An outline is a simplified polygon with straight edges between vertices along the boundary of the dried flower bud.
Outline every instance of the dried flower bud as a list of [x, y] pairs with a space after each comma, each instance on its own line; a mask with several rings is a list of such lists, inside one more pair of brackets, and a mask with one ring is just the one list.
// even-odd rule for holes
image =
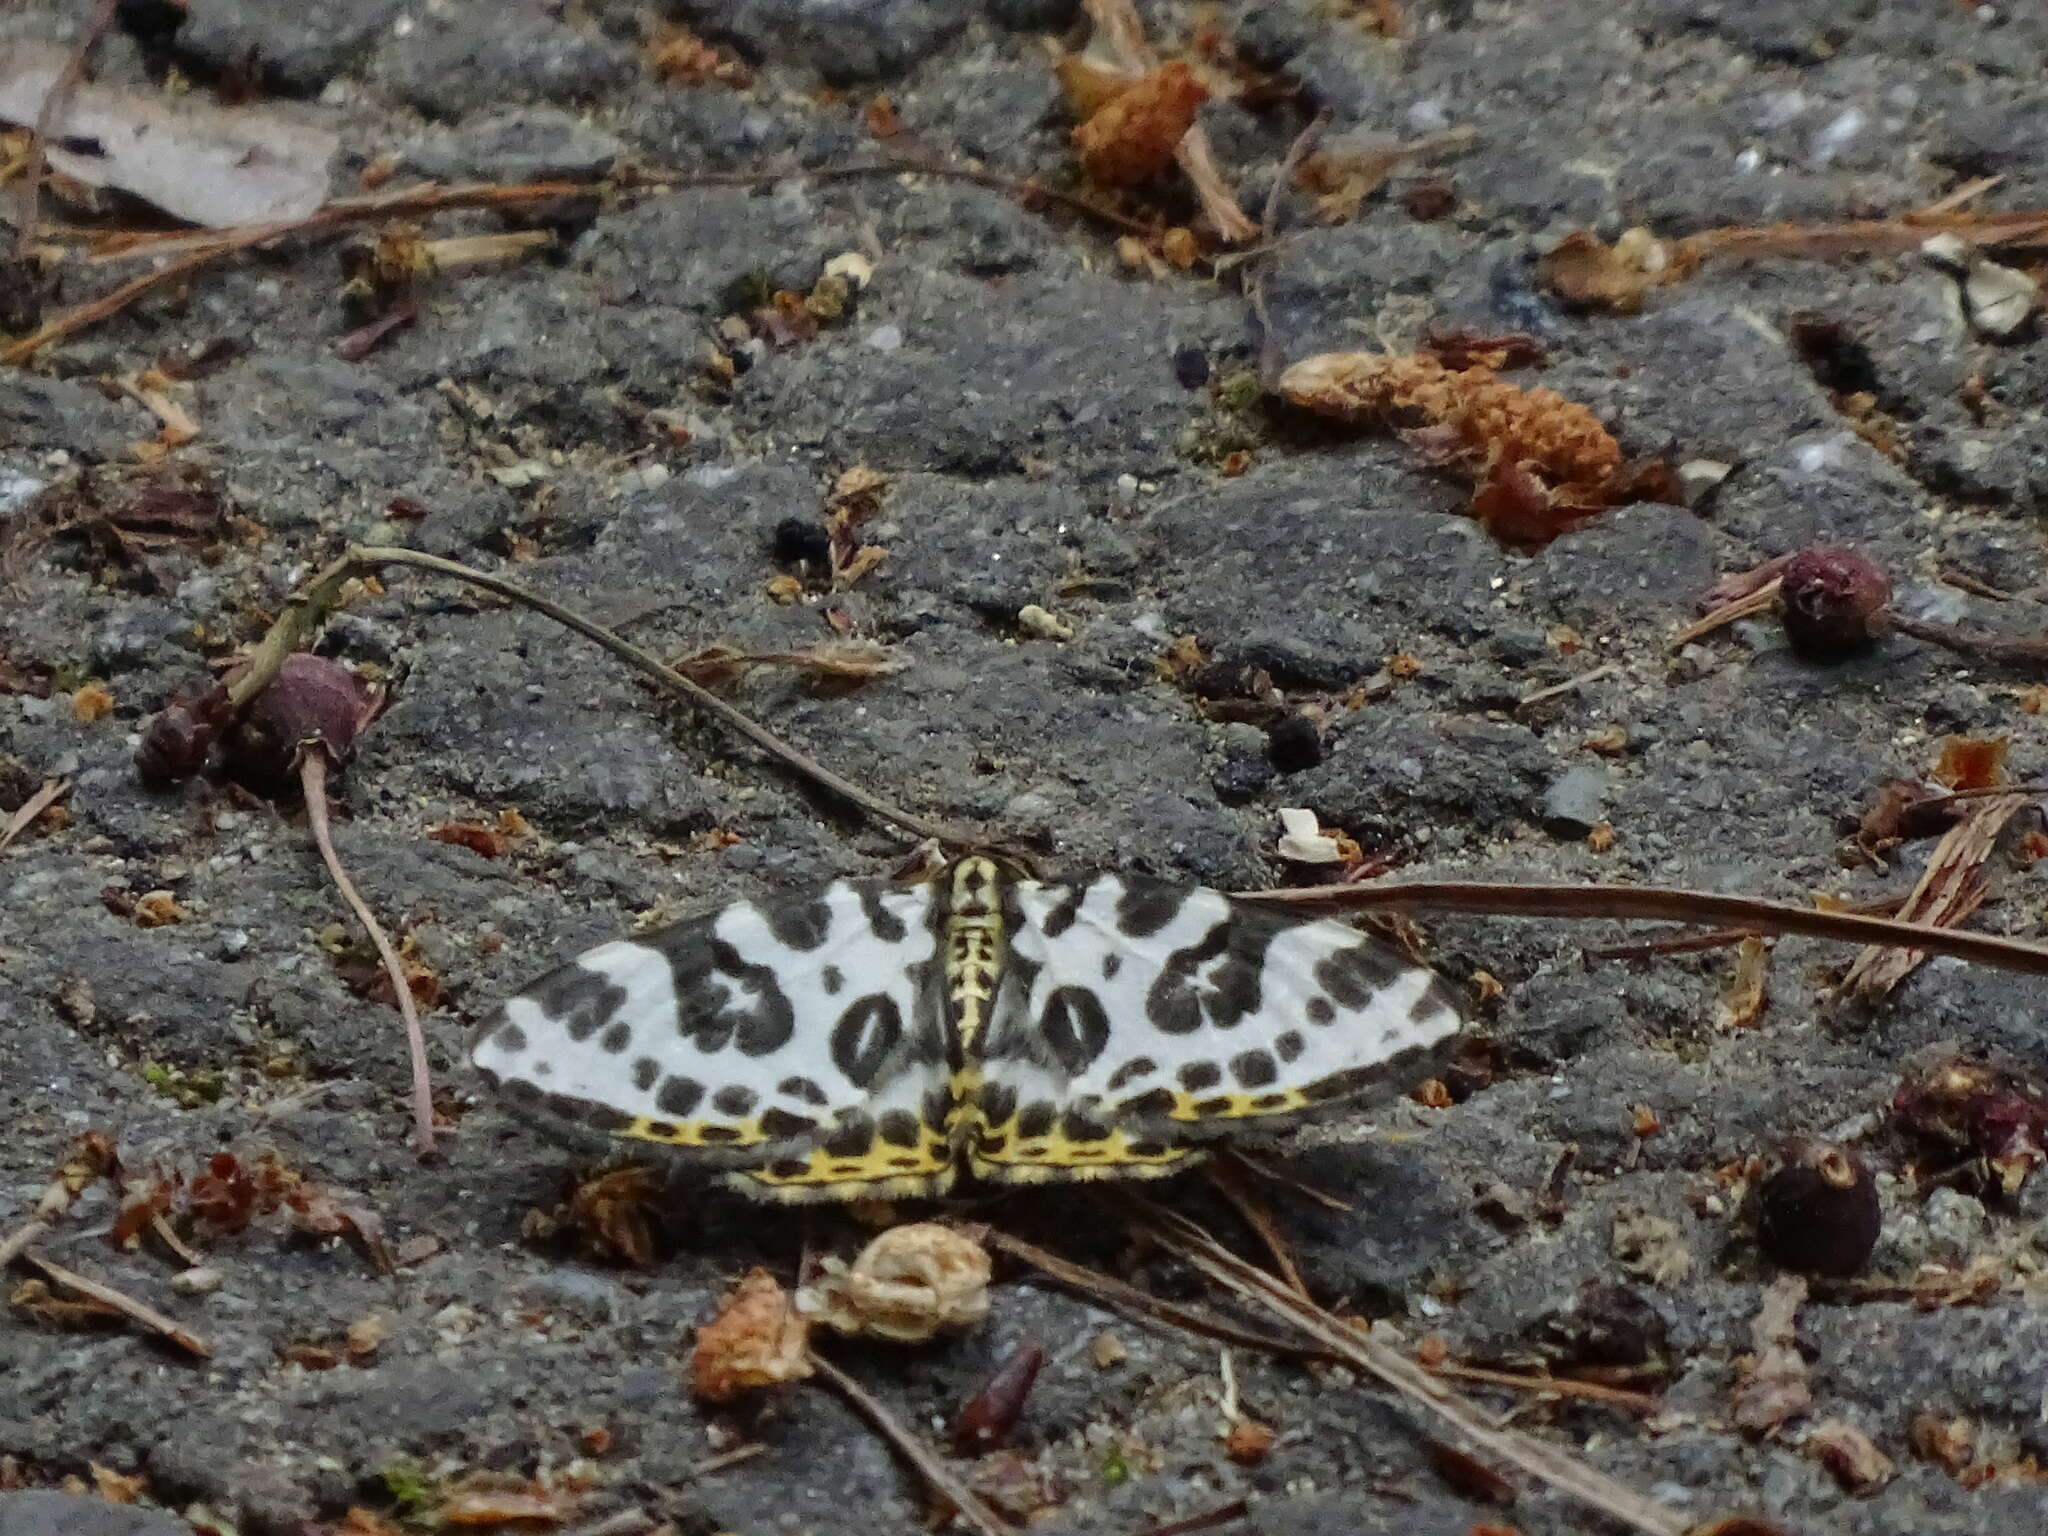
[[843, 1333], [914, 1343], [930, 1341], [941, 1329], [973, 1326], [988, 1313], [991, 1266], [987, 1251], [965, 1234], [939, 1223], [921, 1222], [890, 1228], [872, 1241], [849, 1267], [833, 1257], [823, 1261], [820, 1279], [799, 1293], [798, 1306], [807, 1314]]
[[2016, 1193], [2032, 1171], [2048, 1159], [2048, 1087], [2015, 1071], [1965, 1056], [1945, 1055], [1910, 1070], [1894, 1093], [1893, 1109], [1907, 1129], [1981, 1158], [1985, 1180], [2007, 1195]]
[[1045, 1361], [1044, 1351], [1034, 1344], [1023, 1344], [1010, 1354], [967, 1400], [953, 1420], [950, 1433], [955, 1448], [963, 1454], [980, 1454], [1004, 1445], [1016, 1428], [1027, 1398]]
[[216, 686], [193, 701], [177, 696], [146, 724], [133, 761], [139, 775], [147, 784], [164, 785], [189, 779], [203, 770], [230, 709], [226, 689]]
[[1867, 1263], [1881, 1230], [1881, 1210], [1874, 1177], [1858, 1157], [1834, 1143], [1801, 1140], [1786, 1145], [1784, 1163], [1761, 1187], [1758, 1197], [1758, 1244], [1767, 1257], [1784, 1269], [1811, 1275], [1845, 1277], [1857, 1273]]
[[352, 673], [339, 662], [307, 653], [296, 653], [286, 658], [276, 677], [249, 705], [228, 743], [229, 762], [238, 776], [253, 783], [276, 784], [294, 777], [304, 748], [317, 743], [337, 766], [348, 758], [354, 741], [374, 713]]
[[692, 1393], [705, 1402], [723, 1402], [745, 1392], [798, 1380], [812, 1374], [806, 1351], [807, 1322], [793, 1309], [789, 1296], [766, 1269], [755, 1268], [745, 1275], [712, 1321], [698, 1328], [690, 1366]]
[[1811, 660], [1833, 660], [1865, 651], [1881, 637], [1889, 624], [1890, 582], [1881, 568], [1860, 553], [1843, 546], [1818, 546], [1799, 551], [1784, 565], [1780, 595], [1780, 614], [1792, 650]]

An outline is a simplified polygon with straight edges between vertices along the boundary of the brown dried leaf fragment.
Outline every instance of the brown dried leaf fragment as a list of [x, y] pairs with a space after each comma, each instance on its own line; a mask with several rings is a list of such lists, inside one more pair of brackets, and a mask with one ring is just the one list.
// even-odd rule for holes
[[664, 1182], [659, 1171], [642, 1163], [606, 1171], [575, 1183], [564, 1202], [548, 1210], [530, 1210], [522, 1225], [522, 1235], [530, 1241], [551, 1243], [588, 1259], [646, 1269], [655, 1261], [659, 1228], [658, 1209]]
[[509, 846], [509, 840], [497, 829], [479, 822], [455, 821], [435, 824], [427, 829], [426, 835], [430, 840], [467, 848], [483, 857], [493, 859], [500, 858]]
[[813, 1373], [806, 1357], [807, 1321], [796, 1311], [787, 1292], [766, 1269], [756, 1268], [748, 1272], [725, 1301], [717, 1317], [698, 1329], [690, 1366], [692, 1392], [700, 1401], [725, 1402], [750, 1391], [800, 1380]]
[[674, 670], [702, 686], [715, 689], [731, 687], [756, 667], [786, 667], [819, 684], [852, 686], [902, 670], [905, 662], [885, 646], [869, 642], [848, 641], [818, 645], [791, 651], [746, 653], [724, 645], [713, 645], [669, 663]]
[[1967, 1487], [1977, 1487], [1996, 1474], [1995, 1463], [1978, 1460], [1975, 1442], [1975, 1428], [1968, 1419], [1960, 1417], [1945, 1419], [1927, 1409], [1914, 1414], [1909, 1429], [1909, 1440], [1917, 1456], [1940, 1467]]
[[1842, 1421], [1831, 1419], [1814, 1426], [1800, 1446], [1805, 1453], [1822, 1464], [1837, 1480], [1846, 1492], [1858, 1497], [1867, 1497], [1879, 1491], [1895, 1473], [1895, 1465], [1862, 1431]]
[[1744, 936], [1739, 945], [1735, 967], [1722, 1000], [1722, 1023], [1724, 1028], [1733, 1030], [1751, 1028], [1760, 1019], [1768, 1005], [1768, 993], [1771, 947], [1760, 935]]
[[97, 683], [88, 683], [75, 690], [71, 699], [73, 714], [80, 723], [95, 723], [105, 718], [112, 712], [115, 702], [114, 696], [104, 685]]
[[1275, 1431], [1267, 1425], [1243, 1416], [1232, 1419], [1222, 1438], [1223, 1447], [1227, 1457], [1241, 1466], [1255, 1466], [1262, 1462], [1271, 1450], [1277, 1437]]
[[1619, 314], [1637, 314], [1650, 290], [1684, 280], [1697, 266], [1698, 257], [1689, 246], [1662, 241], [1640, 227], [1625, 231], [1611, 248], [1586, 229], [1568, 235], [1542, 259], [1538, 271], [1540, 283], [1568, 305], [1576, 308]]
[[1087, 178], [1105, 187], [1130, 187], [1151, 179], [1173, 162], [1176, 149], [1194, 122], [1198, 110], [1209, 94], [1187, 63], [1177, 60], [1163, 63], [1132, 80], [1076, 128], [1071, 136]]
[[692, 87], [714, 82], [736, 89], [743, 89], [752, 83], [752, 71], [746, 65], [704, 42], [684, 26], [663, 25], [657, 31], [646, 52], [648, 66], [658, 78], [668, 84]]
[[1805, 1362], [1798, 1348], [1796, 1317], [1807, 1296], [1807, 1281], [1799, 1275], [1781, 1275], [1765, 1290], [1757, 1316], [1750, 1325], [1753, 1353], [1737, 1361], [1737, 1380], [1731, 1391], [1731, 1416], [1738, 1427], [1753, 1435], [1768, 1435], [1812, 1404]]
[[799, 1293], [799, 1304], [807, 1314], [843, 1333], [910, 1343], [927, 1342], [943, 1329], [969, 1327], [981, 1321], [988, 1311], [991, 1267], [986, 1249], [963, 1232], [939, 1223], [921, 1222], [892, 1227], [870, 1242], [850, 1267], [835, 1258], [824, 1259], [819, 1279]]
[[1993, 788], [2009, 782], [2004, 764], [2010, 745], [2009, 738], [1950, 735], [1942, 739], [1937, 761], [1931, 772], [1932, 779], [1952, 790], [1972, 790]]

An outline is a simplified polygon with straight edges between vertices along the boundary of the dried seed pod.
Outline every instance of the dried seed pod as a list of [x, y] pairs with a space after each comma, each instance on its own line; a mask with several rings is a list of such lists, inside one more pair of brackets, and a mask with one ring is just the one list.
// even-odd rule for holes
[[1044, 1363], [1044, 1351], [1034, 1344], [1023, 1344], [1010, 1354], [968, 1399], [953, 1420], [950, 1435], [956, 1450], [964, 1454], [978, 1454], [1004, 1446], [1014, 1431], [1032, 1387]]
[[806, 1354], [807, 1323], [792, 1307], [790, 1297], [767, 1270], [756, 1268], [748, 1272], [725, 1301], [717, 1317], [698, 1329], [690, 1364], [691, 1392], [703, 1402], [723, 1402], [749, 1391], [802, 1379], [812, 1373]]
[[943, 1224], [926, 1222], [895, 1226], [876, 1237], [849, 1267], [835, 1258], [824, 1259], [819, 1280], [799, 1293], [798, 1304], [804, 1313], [842, 1332], [908, 1343], [928, 1342], [943, 1328], [964, 1328], [979, 1322], [988, 1313], [991, 1266], [987, 1251], [965, 1234]]
[[218, 732], [227, 720], [230, 705], [226, 689], [217, 685], [195, 699], [173, 698], [144, 728], [133, 760], [139, 776], [150, 785], [164, 785], [189, 779], [203, 770], [210, 756]]
[[317, 744], [336, 766], [346, 761], [356, 738], [375, 713], [353, 674], [342, 663], [308, 653], [296, 653], [286, 658], [274, 680], [251, 702], [227, 744], [228, 760], [236, 775], [254, 784], [276, 785], [294, 777], [304, 749]]
[[815, 518], [791, 515], [777, 523], [771, 537], [771, 554], [776, 564], [788, 567], [808, 567], [821, 572], [828, 568], [831, 556], [830, 538], [825, 526]]
[[1780, 616], [1793, 651], [1811, 660], [1833, 660], [1864, 652], [1883, 635], [1889, 624], [1890, 582], [1881, 568], [1857, 551], [1841, 546], [1818, 546], [1799, 551], [1787, 563], [1782, 571], [1779, 605]]
[[1275, 767], [1282, 773], [1295, 773], [1317, 766], [1324, 757], [1323, 743], [1314, 721], [1298, 710], [1283, 716], [1272, 725], [1268, 734], [1268, 753]]
[[2015, 1193], [2033, 1170], [2048, 1160], [2048, 1088], [2018, 1073], [1972, 1057], [1944, 1054], [1908, 1072], [1893, 1096], [1893, 1109], [1907, 1129], [1984, 1159], [1985, 1180], [2007, 1195]]
[[1845, 1277], [1853, 1275], [1865, 1266], [1881, 1232], [1881, 1209], [1875, 1181], [1867, 1166], [1849, 1150], [1828, 1142], [1796, 1140], [1786, 1145], [1782, 1166], [1765, 1181], [1758, 1194], [1757, 1239], [1764, 1254], [1782, 1268], [1810, 1275]]

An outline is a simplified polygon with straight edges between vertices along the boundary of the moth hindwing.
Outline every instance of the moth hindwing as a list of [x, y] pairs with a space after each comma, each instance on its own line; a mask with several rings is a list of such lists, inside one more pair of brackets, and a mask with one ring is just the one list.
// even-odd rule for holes
[[967, 858], [925, 886], [847, 879], [801, 895], [736, 903], [640, 938], [594, 948], [511, 999], [478, 1035], [471, 1056], [484, 1076], [572, 1137], [662, 1148], [714, 1167], [726, 1181], [756, 1196], [796, 1200], [943, 1194], [962, 1175], [999, 1183], [1167, 1174], [1198, 1160], [1214, 1136], [1342, 1100], [1412, 1066], [1461, 1026], [1458, 1010], [1430, 972], [1349, 926], [1198, 889], [1110, 875], [1070, 886], [1007, 879], [990, 859]]

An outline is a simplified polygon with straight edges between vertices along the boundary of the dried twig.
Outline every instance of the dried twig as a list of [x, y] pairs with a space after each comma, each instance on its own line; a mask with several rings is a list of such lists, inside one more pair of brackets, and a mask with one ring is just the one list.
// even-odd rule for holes
[[82, 77], [90, 53], [113, 20], [119, 0], [100, 0], [40, 107], [33, 128], [23, 176], [16, 255], [22, 262], [32, 259], [40, 218], [40, 195], [48, 138], [68, 99]]
[[210, 1346], [165, 1315], [111, 1287], [70, 1270], [31, 1252], [22, 1252], [19, 1260], [38, 1269], [51, 1281], [116, 1311], [197, 1357], [206, 1358], [211, 1354]]
[[814, 1351], [807, 1351], [807, 1359], [816, 1373], [834, 1387], [919, 1472], [932, 1489], [954, 1506], [956, 1517], [982, 1536], [1013, 1536], [1010, 1527], [958, 1476], [942, 1457], [896, 1419], [881, 1402], [863, 1389], [854, 1379]]
[[1478, 1408], [1398, 1350], [1354, 1328], [1286, 1287], [1275, 1277], [1239, 1258], [1188, 1219], [1124, 1191], [1114, 1196], [1140, 1230], [1233, 1293], [1283, 1319], [1344, 1362], [1379, 1379], [1414, 1404], [1438, 1416], [1485, 1453], [1510, 1464], [1649, 1536], [1682, 1536], [1691, 1522], [1560, 1450], [1519, 1431], [1496, 1425]]
[[1274, 1221], [1270, 1212], [1255, 1199], [1247, 1188], [1234, 1161], [1228, 1158], [1211, 1162], [1206, 1170], [1211, 1183], [1235, 1210], [1264, 1246], [1282, 1276], [1293, 1290], [1304, 1297], [1310, 1297], [1309, 1289], [1294, 1259], [1292, 1249]]
[[657, 657], [572, 610], [519, 585], [458, 563], [409, 549], [355, 545], [316, 577], [280, 616], [249, 656], [247, 668], [228, 688], [232, 708], [238, 712], [275, 677], [285, 658], [294, 653], [342, 596], [349, 583], [389, 565], [409, 566], [451, 577], [526, 606], [591, 639], [653, 681], [662, 690], [707, 713], [793, 771], [885, 821], [958, 850], [986, 846], [985, 841], [961, 829], [915, 815], [829, 769], [788, 744], [733, 705], [665, 666]]
[[1265, 283], [1282, 196], [1297, 170], [1329, 124], [1331, 114], [1325, 109], [1307, 124], [1290, 145], [1270, 185], [1261, 220], [1258, 252], [1249, 257], [1253, 264], [1242, 280], [1247, 303], [1258, 329], [1257, 370], [1262, 387], [1270, 393], [1276, 390], [1285, 362], [1283, 351], [1270, 323], [1265, 291]]
[[1447, 910], [1498, 916], [1704, 923], [1742, 927], [1752, 932], [1793, 934], [1850, 943], [1904, 947], [2029, 974], [2048, 975], [2048, 945], [1849, 912], [1826, 912], [1786, 902], [1673, 888], [1588, 885], [1526, 885], [1448, 881], [1398, 881], [1384, 884], [1294, 888], [1241, 894], [1237, 899], [1353, 910], [1384, 907]]
[[300, 755], [301, 782], [311, 830], [326, 867], [347, 905], [367, 932], [380, 957], [405, 1026], [411, 1064], [416, 1146], [423, 1156], [435, 1150], [431, 1079], [422, 1027], [402, 963], [377, 920], [352, 883], [335, 849], [329, 823], [326, 788], [329, 765], [325, 748], [316, 743], [303, 748]]
[[1571, 692], [1616, 674], [1620, 668], [1615, 664], [1610, 663], [1599, 666], [1559, 683], [1538, 689], [1520, 697], [1517, 701], [1518, 707], [1527, 707]]
[[9, 818], [4, 827], [0, 827], [0, 851], [4, 851], [44, 810], [68, 793], [71, 787], [70, 781], [53, 779], [44, 782]]
[[1565, 1377], [1509, 1372], [1453, 1362], [1427, 1367], [1434, 1374], [1536, 1395], [1597, 1402], [1642, 1416], [1657, 1413], [1663, 1405], [1656, 1396], [1600, 1383]]
[[[1967, 814], [1942, 837], [1930, 856], [1920, 879], [1898, 911], [1904, 921], [1944, 927], [1962, 920], [1979, 906], [1989, 892], [1983, 870], [2008, 822], [2034, 802], [2027, 794], [2007, 793], [1973, 801]], [[1928, 957], [1920, 948], [1892, 946], [1866, 949], [1859, 955], [1840, 985], [1840, 995], [1874, 999], [1893, 989]]]
[[1206, 1338], [1285, 1357], [1316, 1357], [1322, 1352], [1207, 1317], [1201, 1313], [1154, 1296], [1130, 1284], [1073, 1262], [999, 1229], [975, 1229], [986, 1246], [1009, 1254], [1036, 1268], [1053, 1281], [1128, 1315], [1153, 1319]]

